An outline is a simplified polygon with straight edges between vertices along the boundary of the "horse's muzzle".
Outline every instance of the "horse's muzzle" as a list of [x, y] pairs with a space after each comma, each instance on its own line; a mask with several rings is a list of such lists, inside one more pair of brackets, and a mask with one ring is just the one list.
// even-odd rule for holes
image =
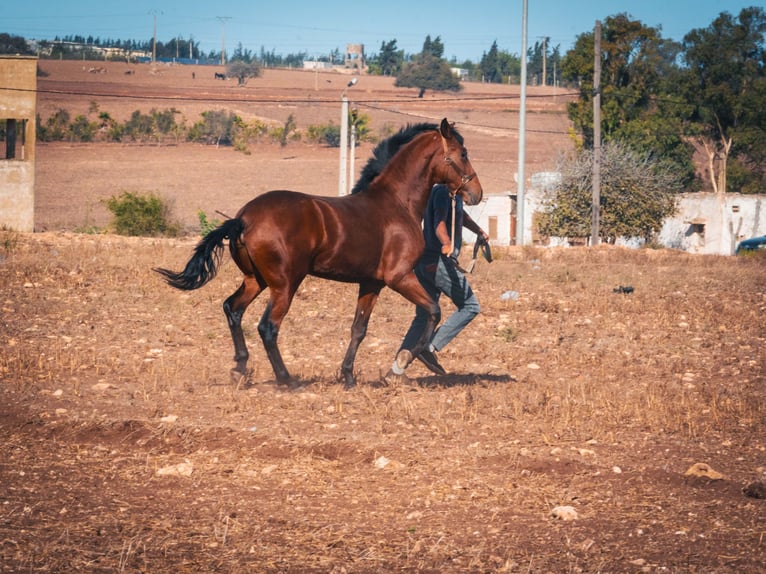
[[482, 200], [483, 194], [483, 190], [475, 171], [472, 175], [464, 177], [458, 190], [462, 195], [465, 205], [476, 205]]

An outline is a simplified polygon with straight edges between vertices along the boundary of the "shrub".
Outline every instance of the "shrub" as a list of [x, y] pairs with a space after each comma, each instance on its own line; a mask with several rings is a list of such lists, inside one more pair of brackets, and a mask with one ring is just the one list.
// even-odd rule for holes
[[273, 141], [279, 142], [282, 147], [286, 146], [289, 140], [296, 140], [300, 139], [300, 135], [296, 130], [296, 125], [294, 115], [290, 114], [283, 126], [273, 128], [269, 133]]
[[62, 141], [69, 138], [70, 132], [69, 123], [70, 125], [70, 115], [68, 111], [62, 108], [58, 108], [46, 121], [44, 125], [39, 115], [37, 117], [37, 139], [40, 141]]
[[124, 192], [120, 195], [111, 197], [104, 202], [108, 210], [114, 215], [113, 224], [115, 232], [121, 235], [136, 236], [155, 236], [159, 235], [172, 236], [177, 236], [179, 232], [178, 224], [169, 222], [168, 218], [170, 210], [166, 202], [160, 197], [154, 193], [142, 194]]
[[310, 125], [307, 129], [307, 136], [309, 140], [319, 143], [323, 143], [331, 147], [340, 147], [340, 127], [330, 122], [329, 124], [317, 125]]
[[202, 119], [193, 125], [188, 134], [188, 139], [192, 141], [201, 141], [218, 146], [221, 144], [228, 145], [232, 144], [234, 126], [241, 123], [241, 119], [236, 114], [222, 110], [209, 110], [201, 113]]
[[83, 115], [78, 115], [71, 124], [70, 127], [71, 138], [73, 141], [84, 142], [92, 142], [99, 128], [99, 124], [88, 121], [87, 117]]
[[216, 228], [221, 225], [221, 221], [216, 219], [209, 220], [205, 212], [200, 209], [197, 213], [200, 224], [200, 232], [203, 238]]

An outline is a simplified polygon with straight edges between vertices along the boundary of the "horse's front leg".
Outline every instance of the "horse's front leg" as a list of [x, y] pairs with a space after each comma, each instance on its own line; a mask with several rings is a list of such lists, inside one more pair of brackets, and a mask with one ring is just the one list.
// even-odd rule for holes
[[242, 316], [249, 305], [262, 290], [261, 286], [254, 277], [246, 276], [243, 282], [235, 293], [225, 300], [223, 307], [235, 349], [234, 361], [236, 365], [232, 372], [232, 377], [238, 380], [247, 375], [247, 366], [249, 355], [241, 325]]
[[368, 323], [373, 309], [378, 299], [380, 292], [385, 284], [376, 282], [371, 284], [360, 283], [359, 292], [356, 310], [351, 330], [351, 339], [344, 359], [342, 364], [341, 371], [346, 389], [353, 387], [356, 383], [353, 371], [354, 369], [355, 357], [359, 346], [366, 335]]

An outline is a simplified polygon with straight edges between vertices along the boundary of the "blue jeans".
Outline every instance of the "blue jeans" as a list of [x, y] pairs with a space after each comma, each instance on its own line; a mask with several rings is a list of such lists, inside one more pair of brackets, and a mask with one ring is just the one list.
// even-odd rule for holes
[[[436, 263], [421, 260], [415, 269], [415, 273], [423, 287], [438, 303], [441, 293], [445, 294], [457, 308], [441, 326], [436, 329], [430, 343], [436, 351], [443, 349], [449, 342], [457, 336], [480, 311], [480, 306], [464, 274], [456, 268], [455, 264], [447, 256], [440, 256]], [[406, 349], [411, 350], [415, 345], [424, 331], [426, 326], [428, 315], [426, 311], [420, 307], [416, 307], [415, 316], [405, 336], [400, 349]]]

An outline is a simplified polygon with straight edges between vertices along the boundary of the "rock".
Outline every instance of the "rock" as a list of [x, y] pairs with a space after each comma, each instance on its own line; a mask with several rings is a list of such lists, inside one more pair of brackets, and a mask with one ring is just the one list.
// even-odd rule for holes
[[754, 481], [749, 484], [743, 488], [743, 492], [747, 497], [759, 499], [766, 499], [766, 483], [762, 481]]
[[711, 480], [721, 480], [725, 478], [725, 476], [719, 472], [716, 471], [706, 463], [695, 463], [685, 472], [684, 476], [691, 477], [707, 478]]
[[183, 476], [187, 477], [192, 475], [193, 470], [193, 466], [188, 460], [184, 462], [174, 465], [167, 466], [159, 469], [156, 472], [157, 476]]
[[579, 516], [576, 510], [571, 506], [557, 506], [551, 510], [551, 516], [555, 518], [560, 520], [567, 521], [577, 520]]

